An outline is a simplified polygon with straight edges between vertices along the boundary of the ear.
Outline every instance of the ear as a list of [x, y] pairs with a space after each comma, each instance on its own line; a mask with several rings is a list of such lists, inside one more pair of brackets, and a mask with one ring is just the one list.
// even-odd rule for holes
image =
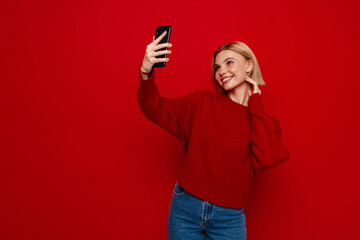
[[252, 59], [249, 59], [247, 62], [246, 72], [249, 73], [252, 71], [254, 63]]

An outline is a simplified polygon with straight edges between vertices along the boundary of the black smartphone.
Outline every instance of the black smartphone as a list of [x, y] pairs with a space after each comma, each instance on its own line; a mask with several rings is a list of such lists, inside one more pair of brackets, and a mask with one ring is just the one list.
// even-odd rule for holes
[[[156, 29], [155, 35], [155, 39], [156, 39], [165, 31], [167, 32], [163, 39], [158, 43], [160, 44], [165, 43], [169, 43], [170, 39], [171, 27], [171, 25], [166, 25], [162, 26], [158, 26]], [[164, 62], [159, 62], [161, 63], [156, 63], [152, 66], [155, 67], [164, 67], [166, 63]], [[165, 55], [156, 56], [156, 58], [166, 58], [167, 56], [167, 54], [163, 54]], [[169, 49], [166, 47], [158, 50], [156, 51], [161, 51]]]

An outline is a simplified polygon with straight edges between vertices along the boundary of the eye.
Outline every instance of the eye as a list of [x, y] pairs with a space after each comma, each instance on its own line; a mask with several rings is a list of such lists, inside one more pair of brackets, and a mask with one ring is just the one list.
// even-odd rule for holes
[[233, 61], [229, 60], [231, 61], [227, 61], [226, 64], [229, 65], [233, 63]]
[[215, 71], [217, 71], [221, 68], [220, 67], [216, 65], [214, 68]]

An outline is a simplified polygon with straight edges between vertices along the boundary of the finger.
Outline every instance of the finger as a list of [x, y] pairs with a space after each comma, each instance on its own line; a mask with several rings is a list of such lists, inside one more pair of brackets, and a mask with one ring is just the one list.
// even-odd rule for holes
[[251, 90], [248, 90], [248, 92], [249, 98], [252, 94]]
[[150, 53], [150, 57], [163, 55], [166, 54], [171, 54], [171, 51], [169, 50], [165, 50], [161, 51], [155, 52], [151, 54]]
[[153, 42], [155, 40], [155, 36], [153, 36]]
[[153, 47], [152, 50], [156, 51], [157, 50], [162, 49], [160, 48], [172, 47], [172, 44], [170, 43], [162, 43], [164, 44], [159, 44]]
[[254, 83], [252, 84], [256, 84], [256, 82], [252, 79], [246, 76], [246, 80], [249, 82]]
[[249, 78], [245, 79], [247, 80], [251, 87], [255, 89], [259, 87], [258, 86], [257, 82]]
[[153, 62], [155, 63], [164, 62], [168, 62], [169, 60], [169, 58], [155, 58]]
[[165, 30], [158, 38], [153, 41], [153, 42], [155, 45], [159, 43], [165, 36], [167, 32]]
[[253, 85], [253, 82], [250, 82], [252, 81], [247, 78], [244, 80], [248, 82], [247, 83], [251, 86], [249, 87], [253, 87], [254, 83]]

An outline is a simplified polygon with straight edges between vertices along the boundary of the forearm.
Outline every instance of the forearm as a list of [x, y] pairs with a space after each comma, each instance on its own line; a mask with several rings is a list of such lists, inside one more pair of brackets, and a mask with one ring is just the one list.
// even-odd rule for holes
[[252, 148], [254, 155], [254, 166], [256, 170], [262, 170], [273, 167], [289, 158], [287, 150], [281, 140], [281, 130], [280, 125], [278, 120], [273, 118], [264, 112], [260, 96], [255, 96], [256, 98], [252, 99], [250, 103], [250, 112], [252, 123], [251, 139], [252, 143]]

